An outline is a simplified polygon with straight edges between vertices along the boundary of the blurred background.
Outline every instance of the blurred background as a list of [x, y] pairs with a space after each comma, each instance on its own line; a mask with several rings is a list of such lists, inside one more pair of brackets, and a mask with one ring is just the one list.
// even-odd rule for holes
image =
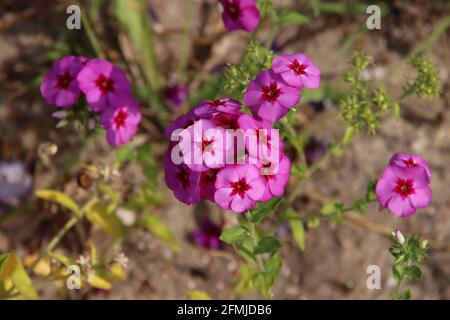
[[[132, 224], [138, 211], [147, 210], [172, 231], [169, 236], [143, 228], [129, 228], [123, 240], [114, 242], [116, 252], [126, 255], [126, 279], [115, 282], [110, 290], [88, 288], [78, 291], [62, 290], [50, 283], [38, 286], [40, 298], [103, 299], [184, 299], [191, 290], [205, 291], [213, 298], [259, 298], [255, 293], [240, 293], [236, 286], [241, 258], [228, 246], [208, 250], [195, 242], [195, 230], [217, 233], [216, 229], [204, 226], [206, 215], [215, 225], [230, 226], [237, 218], [206, 203], [191, 208], [176, 201], [164, 183], [161, 165], [167, 142], [161, 133], [163, 127], [201, 99], [213, 96], [220, 73], [228, 64], [238, 62], [250, 38], [266, 44], [277, 53], [305, 52], [314, 59], [322, 73], [322, 89], [302, 101], [298, 110], [299, 131], [308, 129], [307, 155], [310, 164], [320, 158], [329, 143], [338, 138], [344, 128], [337, 105], [340, 93], [348, 89], [342, 80], [353, 50], [363, 50], [374, 59], [375, 65], [366, 76], [387, 87], [392, 96], [400, 96], [404, 83], [415, 74], [405, 61], [419, 48], [425, 51], [438, 70], [442, 83], [442, 95], [438, 100], [430, 102], [411, 97], [401, 101], [401, 119], [390, 117], [383, 120], [376, 135], [359, 134], [340, 158], [330, 158], [307, 184], [295, 201], [295, 207], [305, 213], [318, 211], [325, 199], [339, 199], [349, 204], [362, 196], [369, 180], [377, 178], [394, 152], [418, 153], [430, 163], [432, 174], [433, 203], [410, 219], [399, 219], [372, 206], [365, 217], [369, 224], [346, 221], [339, 226], [328, 220], [318, 228], [307, 230], [305, 251], [298, 249], [286, 225], [277, 230], [282, 242], [284, 263], [280, 278], [274, 289], [275, 299], [386, 299], [395, 284], [391, 271], [390, 241], [373, 230], [384, 225], [382, 231], [399, 229], [408, 234], [414, 232], [443, 245], [437, 250], [432, 250], [424, 265], [424, 280], [410, 285], [415, 299], [450, 299], [450, 199], [448, 195], [450, 175], [446, 169], [450, 158], [450, 1], [376, 1], [382, 9], [381, 30], [368, 30], [366, 9], [370, 1], [323, 1], [273, 0], [274, 6], [281, 11], [296, 11], [304, 18], [275, 28], [264, 20], [257, 33], [225, 32], [218, 2], [213, 0], [148, 0], [146, 6], [153, 36], [151, 45], [158, 74], [152, 89], [160, 98], [152, 102], [139, 69], [139, 60], [149, 52], [134, 43], [122, 20], [132, 22], [133, 16], [121, 17], [110, 1], [81, 1], [84, 22], [81, 30], [68, 30], [66, 9], [73, 1], [1, 0], [0, 5], [0, 253], [13, 251], [25, 260], [39, 252], [62, 227], [71, 215], [67, 210], [34, 197], [33, 190], [52, 187], [83, 203], [92, 190], [83, 170], [87, 164], [97, 167], [128, 206], [117, 214], [124, 225]], [[146, 119], [130, 147], [112, 151], [101, 134], [85, 134], [86, 128], [62, 124], [52, 115], [57, 109], [46, 104], [39, 92], [39, 84], [55, 59], [70, 53], [94, 57], [98, 55], [95, 40], [106, 58], [125, 69], [142, 101]], [[94, 241], [101, 251], [110, 245], [110, 239], [101, 228], [84, 221], [70, 231], [58, 245], [58, 251], [75, 259], [89, 253], [88, 239]], [[366, 284], [368, 265], [380, 265], [383, 287], [379, 290], [368, 290]], [[169, 106], [159, 113], [154, 106], [159, 103]]]

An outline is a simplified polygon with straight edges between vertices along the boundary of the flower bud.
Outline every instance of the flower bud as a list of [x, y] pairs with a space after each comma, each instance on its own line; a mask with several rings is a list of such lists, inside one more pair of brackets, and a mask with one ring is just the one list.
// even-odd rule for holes
[[400, 230], [397, 229], [395, 233], [395, 237], [398, 242], [398, 243], [403, 244], [405, 243], [405, 239], [403, 235]]

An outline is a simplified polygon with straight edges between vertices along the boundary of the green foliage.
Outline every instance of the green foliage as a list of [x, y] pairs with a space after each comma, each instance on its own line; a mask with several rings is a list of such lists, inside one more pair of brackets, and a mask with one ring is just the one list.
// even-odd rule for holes
[[32, 282], [30, 278], [25, 270], [21, 261], [14, 253], [8, 253], [0, 255], [0, 297], [5, 295], [5, 298], [16, 297], [22, 297], [26, 299], [37, 299], [38, 297], [36, 292], [33, 287]]
[[337, 201], [333, 201], [326, 204], [321, 208], [320, 213], [320, 214], [324, 216], [332, 219], [336, 224], [340, 224], [342, 221], [342, 216], [344, 212], [344, 207], [343, 203]]
[[265, 202], [259, 202], [251, 211], [247, 213], [248, 218], [254, 223], [257, 223], [264, 219], [264, 218], [268, 216], [276, 210], [281, 203], [283, 199], [281, 198], [274, 198], [269, 201]]
[[400, 292], [400, 284], [405, 279], [409, 279], [415, 281], [421, 280], [423, 277], [421, 269], [417, 264], [423, 262], [428, 255], [428, 246], [426, 241], [422, 242], [419, 241], [419, 237], [415, 234], [410, 237], [405, 236], [401, 241], [394, 236], [393, 238], [394, 244], [390, 247], [389, 251], [394, 258], [394, 261], [392, 269], [394, 278], [398, 281], [397, 290], [390, 295], [392, 299], [398, 299], [403, 300], [412, 298], [411, 297], [410, 289], [404, 292]]
[[399, 104], [393, 99], [392, 99], [384, 88], [371, 89], [369, 82], [363, 78], [363, 71], [373, 64], [372, 60], [368, 56], [361, 52], [355, 52], [352, 58], [351, 66], [344, 74], [344, 81], [351, 86], [350, 93], [340, 100], [339, 104], [341, 113], [348, 126], [353, 128], [356, 132], [366, 128], [369, 133], [374, 133], [379, 125], [379, 121], [380, 117], [389, 111], [394, 110], [395, 114], [399, 115]]
[[187, 292], [187, 296], [192, 300], [212, 300], [212, 298], [205, 292], [198, 290], [195, 290]]
[[299, 25], [308, 23], [310, 19], [306, 16], [295, 11], [289, 10], [277, 10], [275, 13], [275, 18], [274, 23], [278, 25]]
[[250, 42], [246, 50], [246, 52], [243, 58], [239, 64], [228, 66], [224, 72], [222, 82], [223, 82], [221, 95], [239, 99], [241, 99], [250, 81], [250, 79], [255, 77], [261, 70], [270, 68], [275, 54], [270, 50], [254, 42]]
[[139, 224], [146, 229], [155, 236], [167, 244], [175, 251], [179, 251], [179, 245], [171, 229], [163, 220], [156, 216], [148, 213], [144, 213], [139, 220]]
[[278, 239], [272, 236], [266, 236], [261, 239], [256, 246], [254, 250], [254, 254], [261, 254], [271, 252], [271, 251], [276, 249], [281, 248], [281, 244]]
[[235, 226], [225, 229], [222, 233], [220, 237], [221, 240], [229, 244], [236, 244], [244, 241], [250, 238], [250, 234], [247, 228], [243, 226], [239, 225], [240, 226]]
[[117, 239], [123, 237], [124, 231], [122, 223], [115, 213], [115, 207], [113, 211], [107, 204], [96, 203], [87, 210], [86, 215], [87, 219], [92, 223], [99, 226], [103, 229], [112, 237]]
[[45, 189], [41, 189], [36, 191], [36, 196], [39, 198], [56, 203], [68, 209], [75, 215], [78, 217], [81, 217], [81, 211], [80, 209], [73, 199], [61, 192], [56, 190]]
[[403, 96], [407, 96], [411, 94], [415, 94], [421, 98], [427, 98], [432, 100], [437, 99], [440, 93], [440, 86], [438, 74], [436, 68], [430, 60], [423, 54], [416, 54], [410, 59], [409, 63], [416, 71], [417, 75], [414, 81], [407, 83], [404, 88], [404, 92]]

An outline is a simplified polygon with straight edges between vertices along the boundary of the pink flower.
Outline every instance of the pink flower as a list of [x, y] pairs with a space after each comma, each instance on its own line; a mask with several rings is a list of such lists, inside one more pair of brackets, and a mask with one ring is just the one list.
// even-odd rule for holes
[[122, 69], [118, 68], [108, 61], [100, 59], [95, 59], [89, 61], [76, 77], [80, 88], [86, 94], [86, 98], [90, 108], [96, 112], [101, 112], [110, 107], [116, 108], [125, 105], [132, 99], [131, 92], [131, 85]]
[[250, 32], [254, 30], [258, 25], [260, 18], [260, 14], [258, 9], [256, 5], [256, 0], [219, 0], [223, 8], [222, 17], [225, 27], [228, 31], [232, 31], [241, 29]]
[[171, 137], [175, 130], [180, 129], [185, 129], [194, 124], [195, 120], [196, 120], [200, 119], [194, 114], [194, 110], [192, 109], [186, 114], [177, 118], [173, 123], [168, 126], [164, 133], [164, 134], [167, 138], [171, 138]]
[[297, 104], [301, 96], [298, 89], [288, 85], [286, 83], [279, 75], [275, 74], [271, 71], [262, 71], [257, 75], [255, 80], [250, 83], [244, 96], [244, 102], [250, 109], [255, 116], [268, 121], [273, 122], [281, 118], [287, 114], [289, 109]]
[[139, 123], [141, 119], [141, 114], [139, 105], [136, 101], [132, 100], [130, 102], [115, 109], [109, 108], [100, 114], [100, 125], [107, 130], [107, 141], [111, 146], [116, 147], [129, 142], [135, 134]]
[[246, 138], [244, 142], [249, 156], [249, 157], [256, 161], [251, 163], [258, 163], [263, 158], [267, 158], [276, 157], [278, 159], [283, 152], [284, 146], [278, 130], [273, 128], [273, 126], [269, 122], [262, 120], [260, 121], [249, 115], [244, 114], [239, 117], [238, 122], [239, 126], [243, 131]]
[[262, 197], [265, 190], [265, 180], [260, 176], [259, 169], [253, 165], [247, 164], [245, 165], [238, 165], [227, 167], [221, 170], [217, 175], [215, 186], [217, 190], [214, 196], [215, 202], [224, 209], [231, 209], [232, 211], [240, 213], [249, 210], [254, 207], [257, 201]]
[[218, 225], [215, 224], [206, 218], [199, 223], [199, 227], [192, 235], [194, 242], [197, 246], [207, 249], [212, 249], [217, 250], [222, 246], [222, 242], [219, 238], [222, 232], [222, 228]]
[[182, 84], [181, 85], [175, 84], [169, 84], [162, 90], [162, 94], [167, 104], [171, 109], [176, 110], [180, 107], [185, 104], [188, 97], [188, 95], [189, 91], [187, 86]]
[[70, 55], [71, 56], [66, 56], [54, 62], [52, 68], [46, 75], [40, 87], [40, 91], [47, 103], [64, 108], [70, 107], [75, 104], [78, 99], [80, 94], [80, 90], [76, 80], [76, 78], [82, 68], [82, 64], [80, 58]]
[[414, 155], [402, 153], [397, 153], [392, 156], [392, 157], [389, 163], [393, 165], [397, 165], [403, 167], [416, 167], [418, 166], [423, 168], [426, 172], [429, 179], [431, 179], [432, 174], [428, 164], [424, 159], [417, 155]]
[[200, 174], [191, 170], [185, 164], [175, 165], [170, 158], [171, 150], [169, 147], [169, 151], [165, 154], [164, 161], [165, 180], [167, 185], [173, 192], [175, 198], [184, 203], [190, 205], [198, 203], [200, 201], [200, 197], [199, 182]]
[[237, 100], [229, 98], [222, 98], [224, 99], [208, 100], [201, 101], [198, 105], [194, 110], [195, 115], [201, 118], [210, 118], [216, 115], [220, 112], [231, 114], [235, 114], [239, 112], [241, 107], [241, 103]]
[[390, 164], [385, 170], [381, 178], [376, 185], [376, 194], [379, 202], [382, 207], [387, 207], [396, 217], [407, 217], [413, 215], [418, 208], [424, 208], [428, 206], [432, 197], [432, 189], [428, 186], [429, 180], [426, 170], [419, 166], [413, 167], [399, 166]]
[[268, 201], [274, 197], [278, 197], [284, 194], [285, 188], [289, 181], [290, 172], [291, 164], [288, 156], [282, 155], [279, 161], [273, 162], [260, 163], [259, 166], [262, 177], [265, 179], [265, 192], [259, 201]]
[[227, 142], [227, 136], [224, 129], [215, 125], [212, 121], [204, 119], [200, 119], [192, 125], [179, 134], [181, 140], [179, 144], [180, 149], [183, 155], [183, 163], [187, 165], [190, 169], [198, 172], [202, 172], [206, 171], [210, 168], [222, 168], [226, 163], [227, 149], [231, 147], [232, 145], [230, 141]]
[[297, 88], [306, 87], [312, 89], [318, 88], [320, 85], [320, 71], [309, 57], [301, 52], [293, 55], [280, 55], [275, 58], [272, 64], [272, 69], [274, 73], [279, 74], [288, 84]]

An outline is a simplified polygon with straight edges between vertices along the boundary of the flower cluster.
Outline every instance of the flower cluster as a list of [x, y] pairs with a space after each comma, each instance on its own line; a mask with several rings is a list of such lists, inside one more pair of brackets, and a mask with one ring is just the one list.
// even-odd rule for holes
[[285, 115], [291, 107], [295, 106], [300, 99], [300, 89], [304, 87], [317, 88], [320, 82], [320, 71], [306, 55], [301, 54], [279, 56], [275, 59], [271, 70], [260, 72], [249, 85], [244, 96], [244, 101], [250, 109], [253, 115], [249, 115], [241, 112], [241, 102], [230, 98], [226, 98], [209, 101], [202, 101], [185, 115], [178, 118], [166, 131], [166, 136], [172, 140], [165, 157], [165, 171], [166, 183], [177, 199], [187, 204], [195, 204], [202, 200], [210, 200], [222, 208], [240, 213], [250, 210], [259, 202], [265, 202], [282, 195], [288, 182], [291, 166], [290, 160], [284, 153], [284, 146], [278, 131], [274, 129], [272, 123]]
[[223, 10], [222, 13], [222, 18], [224, 22], [225, 28], [229, 31], [240, 30], [244, 30], [250, 32], [254, 30], [258, 25], [260, 20], [260, 14], [259, 10], [256, 5], [256, 0], [219, 0]]
[[377, 183], [375, 192], [379, 203], [382, 208], [388, 208], [396, 217], [408, 217], [416, 213], [416, 209], [420, 208], [424, 208], [428, 206], [432, 197], [432, 191], [429, 186], [431, 178], [431, 172], [427, 163], [420, 156], [401, 153], [395, 153], [391, 159], [381, 178]]
[[114, 148], [130, 141], [136, 132], [141, 116], [139, 104], [133, 98], [131, 92], [131, 85], [123, 70], [115, 66], [111, 62], [100, 59], [91, 59], [70, 55], [55, 61], [51, 69], [45, 76], [40, 88], [41, 93], [47, 102], [60, 108], [71, 108], [77, 103], [81, 92], [85, 94], [89, 110], [100, 114], [100, 124], [106, 130], [108, 143]]

